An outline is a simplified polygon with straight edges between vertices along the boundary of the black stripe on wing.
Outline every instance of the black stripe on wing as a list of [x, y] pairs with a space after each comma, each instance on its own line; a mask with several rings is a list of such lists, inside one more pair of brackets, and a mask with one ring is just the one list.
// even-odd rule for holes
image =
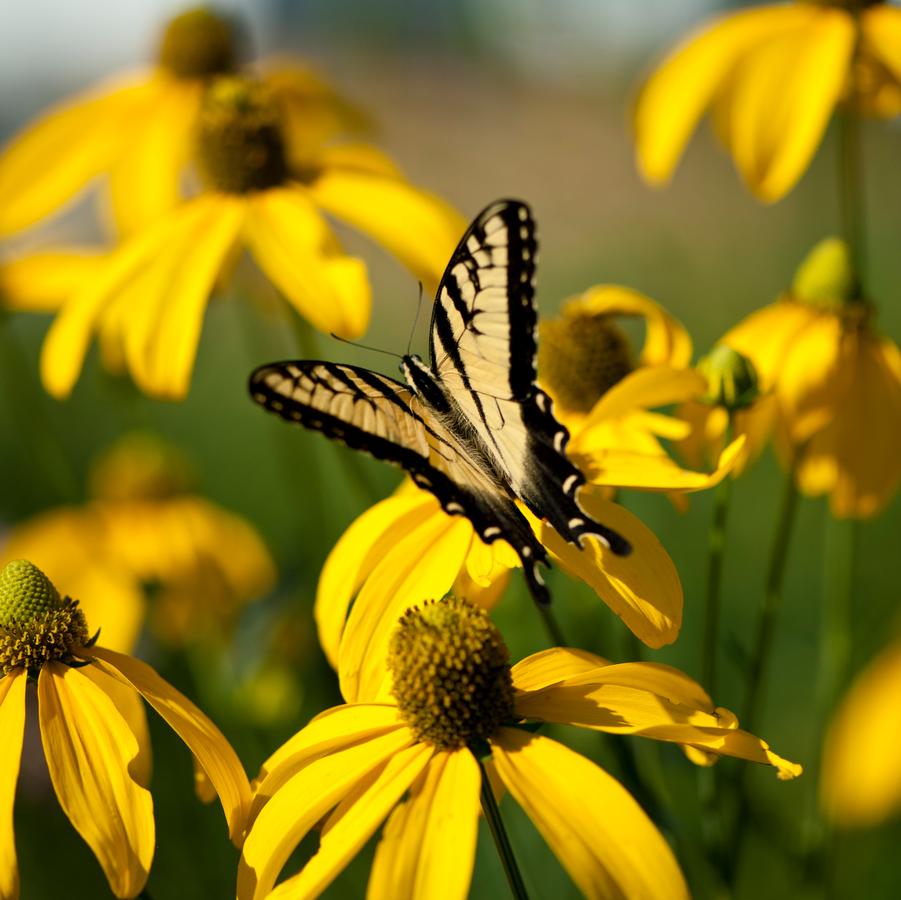
[[[346, 445], [403, 468], [418, 486], [434, 495], [446, 513], [467, 518], [483, 541], [489, 544], [501, 539], [506, 540], [520, 557], [529, 589], [537, 603], [546, 604], [551, 600], [537, 566], [548, 564], [546, 551], [512, 500], [501, 494], [485, 495], [462, 484], [431, 463], [428, 451], [437, 447], [445, 453], [455, 452], [440, 434], [410, 408], [408, 388], [394, 380], [362, 368], [317, 361], [288, 361], [260, 366], [249, 377], [249, 392], [256, 402], [286, 420], [319, 432]], [[372, 415], [386, 417], [381, 423], [386, 437], [356, 425], [352, 417], [338, 415], [337, 410], [329, 408], [327, 392], [349, 396], [354, 405], [365, 404]], [[418, 447], [405, 445], [389, 435], [418, 433], [423, 440]]]

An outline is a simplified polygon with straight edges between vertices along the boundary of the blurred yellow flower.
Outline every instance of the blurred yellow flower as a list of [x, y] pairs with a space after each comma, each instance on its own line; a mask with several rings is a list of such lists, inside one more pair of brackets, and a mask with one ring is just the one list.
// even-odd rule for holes
[[792, 289], [775, 303], [752, 314], [723, 337], [722, 341], [752, 359], [764, 389], [773, 391], [777, 405], [777, 447], [786, 459], [795, 463], [798, 488], [808, 496], [829, 495], [831, 510], [837, 518], [866, 518], [875, 515], [890, 501], [901, 477], [901, 456], [896, 452], [901, 440], [901, 353], [894, 341], [874, 331], [874, 312], [867, 303], [848, 294], [851, 284], [845, 244], [835, 238], [819, 244], [799, 269]]
[[[387, 663], [392, 678], [366, 681], [355, 699], [322, 713], [266, 760], [257, 782], [238, 878], [238, 900], [261, 900], [266, 897], [318, 897], [386, 820], [375, 854], [367, 896], [374, 898], [466, 898], [472, 876], [478, 828], [480, 795], [490, 804], [491, 781], [499, 781], [528, 816], [586, 897], [687, 898], [684, 879], [666, 842], [630, 795], [598, 766], [557, 742], [533, 732], [534, 726], [549, 722], [689, 744], [717, 754], [736, 756], [775, 766], [783, 779], [797, 776], [801, 768], [773, 754], [761, 740], [739, 729], [732, 713], [715, 708], [700, 686], [676, 669], [645, 663], [614, 665], [583, 651], [557, 648], [531, 656], [510, 669], [507, 647], [485, 613], [452, 597], [408, 610], [393, 628]], [[297, 874], [274, 886], [299, 841], [325, 816], [318, 850]]]
[[856, 679], [836, 712], [824, 742], [820, 797], [823, 810], [833, 822], [845, 826], [863, 827], [877, 825], [901, 808], [901, 757], [898, 752], [898, 737], [901, 732], [901, 642], [896, 641], [869, 663]]
[[149, 703], [184, 741], [222, 805], [232, 840], [240, 845], [250, 802], [250, 787], [239, 759], [218, 728], [190, 701], [139, 660], [95, 645], [77, 600], [61, 596], [42, 572], [26, 560], [15, 560], [0, 572], [0, 765], [0, 898], [18, 900], [19, 882], [13, 827], [13, 807], [25, 729], [27, 683], [36, 682], [38, 718], [45, 758], [56, 795], [65, 814], [98, 859], [115, 897], [132, 899], [142, 891], [153, 860], [155, 841], [153, 802], [148, 790], [151, 763], [149, 737], [142, 699]]
[[142, 229], [112, 253], [94, 279], [65, 302], [48, 334], [41, 358], [41, 376], [49, 392], [58, 397], [67, 397], [77, 379], [93, 332], [100, 332], [106, 351], [118, 347], [125, 366], [145, 393], [176, 400], [187, 394], [207, 302], [218, 281], [227, 277], [239, 253], [246, 248], [263, 271], [302, 316], [320, 330], [347, 338], [359, 337], [369, 324], [370, 289], [364, 262], [345, 255], [322, 213], [328, 212], [371, 234], [430, 286], [436, 283], [465, 223], [442, 201], [407, 184], [377, 150], [360, 145], [306, 147], [303, 168], [297, 168], [287, 152], [280, 112], [267, 86], [247, 79], [228, 77], [213, 81], [206, 94], [196, 137], [198, 164], [207, 188]]
[[6, 259], [0, 261], [0, 310], [42, 313], [57, 311], [64, 301], [85, 284], [95, 277], [104, 263], [104, 255], [97, 250], [84, 248], [61, 250], [43, 251]]
[[272, 558], [256, 531], [243, 519], [190, 492], [191, 474], [187, 461], [176, 450], [151, 434], [133, 433], [121, 439], [94, 466], [91, 478], [91, 501], [80, 507], [64, 507], [44, 513], [15, 527], [2, 551], [2, 560], [24, 557], [32, 559], [56, 581], [66, 584], [84, 600], [89, 617], [104, 621], [104, 644], [128, 652], [133, 648], [144, 619], [143, 586], [152, 588], [151, 625], [157, 636], [168, 643], [216, 639], [229, 628], [243, 605], [264, 595], [274, 585], [276, 574]]
[[[59, 209], [96, 176], [109, 176], [113, 211], [119, 230], [128, 234], [149, 223], [179, 202], [183, 174], [189, 164], [192, 134], [198, 122], [204, 88], [212, 77], [238, 70], [240, 37], [234, 22], [201, 7], [171, 19], [160, 40], [156, 64], [150, 69], [119, 76], [49, 111], [16, 136], [0, 156], [0, 194], [5, 199], [0, 211], [0, 238], [28, 228]], [[267, 78], [280, 109], [295, 131], [301, 122], [306, 133], [323, 139], [359, 126], [361, 118], [311, 71], [295, 66], [279, 66]]]
[[819, 144], [836, 104], [847, 99], [859, 109], [884, 117], [901, 113], [901, 9], [879, 2], [804, 2], [767, 5], [725, 15], [684, 40], [651, 75], [639, 95], [634, 115], [638, 168], [649, 183], [668, 181], [691, 134], [706, 109], [711, 109], [716, 132], [731, 154], [745, 184], [763, 202], [774, 202], [786, 194], [803, 174]]

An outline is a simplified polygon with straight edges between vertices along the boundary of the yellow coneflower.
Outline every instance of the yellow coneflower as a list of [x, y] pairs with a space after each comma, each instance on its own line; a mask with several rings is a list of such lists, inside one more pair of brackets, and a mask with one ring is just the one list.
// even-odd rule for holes
[[302, 168], [295, 168], [287, 152], [278, 105], [263, 83], [229, 76], [213, 82], [206, 93], [196, 138], [197, 162], [206, 187], [202, 193], [165, 214], [114, 251], [94, 279], [65, 303], [48, 333], [40, 364], [45, 387], [58, 398], [67, 396], [78, 377], [92, 335], [99, 331], [106, 345], [119, 345], [125, 366], [145, 393], [173, 399], [183, 398], [187, 392], [208, 298], [241, 249], [247, 249], [259, 266], [303, 317], [317, 328], [347, 338], [358, 337], [367, 327], [370, 310], [370, 289], [363, 261], [345, 255], [322, 213], [332, 213], [367, 232], [407, 264], [421, 280], [434, 285], [465, 226], [459, 216], [438, 199], [417, 190], [386, 169], [383, 156], [364, 147], [310, 147]]
[[[773, 754], [763, 741], [739, 729], [734, 714], [714, 706], [701, 687], [675, 668], [641, 663], [613, 665], [584, 651], [556, 648], [531, 656], [510, 669], [507, 646], [485, 612], [453, 597], [408, 610], [394, 629], [386, 662], [386, 677], [366, 682], [358, 698], [321, 714], [268, 759], [258, 779], [238, 876], [238, 900], [290, 897], [297, 900], [319, 896], [385, 821], [367, 888], [370, 898], [466, 898], [472, 877], [481, 797], [489, 818], [497, 812], [488, 767], [527, 814], [585, 897], [683, 898], [689, 895], [679, 867], [664, 839], [628, 792], [598, 766], [556, 741], [535, 732], [538, 724], [552, 722], [685, 744], [707, 753], [731, 755], [774, 766], [781, 778], [795, 778], [801, 768]], [[324, 818], [318, 850], [298, 872], [276, 887], [277, 878], [300, 841]]]
[[96, 461], [90, 476], [91, 501], [82, 506], [53, 509], [15, 527], [0, 555], [0, 560], [24, 557], [34, 560], [55, 581], [66, 584], [84, 598], [88, 616], [104, 620], [104, 642], [111, 648], [130, 652], [145, 618], [142, 585], [153, 585], [150, 624], [158, 638], [177, 645], [187, 640], [214, 639], [230, 626], [239, 610], [249, 601], [262, 597], [273, 586], [276, 576], [274, 563], [261, 538], [248, 522], [191, 492], [193, 474], [185, 456], [153, 434], [137, 432], [125, 435]]
[[[183, 173], [190, 161], [192, 133], [196, 126], [205, 87], [213, 77], [237, 71], [240, 64], [239, 36], [234, 22], [203, 7], [180, 14], [170, 21], [160, 38], [156, 63], [151, 69], [120, 76], [44, 114], [14, 139], [0, 156], [0, 194], [5, 199], [0, 212], [0, 236], [6, 236], [31, 226], [58, 209], [98, 175], [109, 176], [113, 209], [120, 230], [128, 234], [152, 221], [179, 201]], [[357, 125], [360, 117], [312, 72], [295, 66], [282, 66], [269, 76], [276, 101], [290, 122], [304, 121], [307, 133], [327, 137]]]
[[[640, 639], [654, 648], [674, 641], [681, 627], [683, 596], [675, 566], [655, 535], [633, 515], [607, 497], [611, 488], [623, 487], [677, 493], [714, 486], [733, 466], [740, 444], [729, 447], [712, 474], [681, 469], [663, 450], [657, 436], [676, 438], [688, 433], [685, 423], [649, 410], [702, 393], [705, 379], [687, 368], [692, 344], [684, 328], [648, 297], [618, 286], [600, 286], [569, 302], [560, 320], [546, 319], [540, 327], [539, 380], [555, 399], [555, 412], [572, 433], [567, 450], [591, 482], [580, 491], [580, 502], [592, 517], [618, 530], [635, 549], [628, 557], [617, 557], [592, 540], [580, 550], [523, 510], [539, 537], [563, 569], [588, 583]], [[375, 646], [384, 645], [390, 622], [420, 596], [440, 596], [450, 591], [488, 608], [499, 598], [518, 559], [506, 542], [485, 545], [467, 520], [445, 514], [431, 494], [406, 484], [393, 496], [373, 506], [350, 526], [329, 555], [320, 578], [315, 610], [321, 645], [335, 667], [345, 627], [364, 618], [383, 623], [373, 641], [352, 641], [363, 665]], [[640, 316], [646, 321], [646, 339], [636, 363], [632, 361], [625, 336], [614, 323], [616, 316]]]
[[62, 809], [98, 859], [115, 897], [133, 898], [143, 890], [153, 859], [155, 843], [153, 804], [149, 791], [150, 751], [142, 697], [185, 742], [213, 792], [219, 795], [233, 842], [240, 844], [250, 801], [250, 787], [237, 756], [217, 727], [192, 703], [141, 661], [96, 645], [77, 600], [62, 595], [38, 568], [24, 560], [15, 560], [0, 572], [0, 765], [0, 898], [18, 900], [19, 882], [13, 831], [13, 804], [24, 737], [26, 693], [29, 683], [35, 683], [42, 744], [51, 780]]
[[820, 797], [824, 811], [835, 824], [852, 827], [876, 826], [901, 808], [901, 760], [898, 753], [898, 736], [901, 731], [901, 642], [895, 641], [880, 654], [859, 674], [836, 712], [824, 742]]
[[772, 203], [786, 194], [803, 174], [818, 146], [836, 105], [845, 99], [867, 112], [887, 117], [901, 113], [901, 10], [877, 0], [838, 0], [834, 2], [802, 2], [773, 4], [727, 14], [690, 36], [666, 58], [643, 86], [635, 112], [638, 167], [648, 182], [659, 183], [668, 180], [694, 128], [706, 110], [711, 109], [717, 133], [730, 152], [743, 180], [759, 199]]
[[876, 332], [874, 309], [854, 292], [847, 246], [836, 238], [819, 243], [799, 269], [792, 288], [775, 303], [756, 312], [727, 333], [721, 341], [752, 359], [763, 387], [775, 395], [778, 422], [777, 447], [795, 467], [797, 485], [805, 495], [829, 495], [832, 512], [836, 517], [865, 518], [875, 515], [890, 501], [901, 477], [901, 456], [895, 451], [901, 439], [901, 353], [893, 340]]

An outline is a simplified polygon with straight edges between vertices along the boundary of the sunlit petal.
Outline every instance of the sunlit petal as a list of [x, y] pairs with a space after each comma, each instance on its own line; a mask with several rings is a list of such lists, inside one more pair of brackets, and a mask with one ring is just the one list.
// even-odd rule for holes
[[601, 666], [608, 665], [608, 661], [590, 652], [574, 648], [563, 648], [555, 647], [540, 652], [525, 658], [512, 667], [513, 687], [518, 691], [534, 691], [587, 672], [592, 672]]
[[377, 848], [367, 891], [369, 900], [410, 900], [414, 898], [441, 897], [447, 900], [466, 900], [472, 876], [479, 817], [481, 778], [478, 765], [470, 750], [465, 749], [437, 752], [426, 769], [411, 786], [409, 798], [396, 808], [389, 819]]
[[95, 854], [105, 873], [113, 893], [118, 897], [134, 897], [145, 884], [153, 858], [155, 834], [152, 800], [148, 791], [135, 780], [130, 771], [139, 753], [137, 740], [111, 698], [79, 670], [51, 662], [42, 667], [38, 682], [38, 708], [44, 752], [53, 785], [60, 804], [70, 821]]
[[675, 900], [689, 896], [683, 876], [669, 846], [639, 805], [620, 784], [589, 760], [550, 739], [511, 729], [501, 729], [491, 742], [494, 760], [498, 772], [513, 797], [524, 809], [581, 891], [588, 898], [627, 897], [636, 899]]
[[32, 312], [54, 312], [83, 285], [99, 275], [106, 258], [99, 250], [83, 249], [38, 252], [0, 263], [0, 304], [9, 310]]
[[14, 838], [13, 811], [24, 737], [25, 721], [25, 693], [27, 678], [23, 671], [15, 671], [0, 679], [0, 733], [3, 737], [0, 741], [0, 896], [6, 900], [19, 900], [19, 879]]

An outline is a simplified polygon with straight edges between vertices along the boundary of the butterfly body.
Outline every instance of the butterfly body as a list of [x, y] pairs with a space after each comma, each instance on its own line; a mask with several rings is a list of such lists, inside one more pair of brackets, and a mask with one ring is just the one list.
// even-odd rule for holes
[[446, 512], [467, 517], [483, 541], [507, 540], [520, 557], [529, 587], [538, 603], [550, 600], [537, 566], [547, 563], [547, 554], [516, 502], [520, 501], [567, 540], [578, 544], [591, 535], [619, 555], [631, 551], [622, 536], [591, 519], [580, 507], [576, 495], [585, 478], [565, 454], [569, 433], [553, 416], [551, 400], [535, 383], [536, 323], [533, 282], [536, 247], [534, 225], [527, 206], [516, 201], [499, 201], [482, 212], [471, 225], [451, 258], [436, 297], [430, 331], [431, 366], [415, 355], [404, 355], [400, 366], [406, 385], [367, 369], [318, 361], [292, 361], [259, 367], [250, 377], [250, 391], [255, 401], [284, 417], [404, 468], [418, 485], [434, 494]]

